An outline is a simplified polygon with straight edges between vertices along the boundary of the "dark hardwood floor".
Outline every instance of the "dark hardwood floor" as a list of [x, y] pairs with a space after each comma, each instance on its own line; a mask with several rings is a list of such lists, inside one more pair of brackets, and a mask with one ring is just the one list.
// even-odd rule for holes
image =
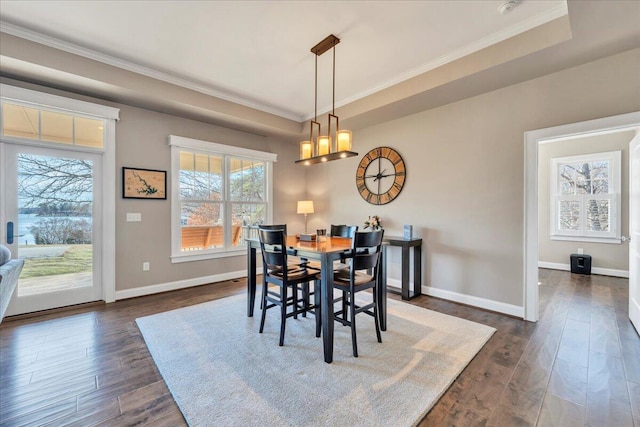
[[[493, 326], [498, 330], [419, 425], [424, 426], [462, 426], [485, 425], [514, 426], [631, 426], [640, 427], [640, 339], [628, 320], [628, 280], [610, 277], [572, 275], [567, 272], [540, 270], [541, 321], [535, 324], [494, 313], [424, 296], [410, 302], [420, 306]], [[185, 422], [157, 369], [134, 322], [135, 318], [245, 292], [245, 281], [224, 282], [102, 305], [84, 306], [28, 318], [6, 319], [0, 326], [0, 426], [40, 425], [117, 426], [129, 425], [182, 426]]]

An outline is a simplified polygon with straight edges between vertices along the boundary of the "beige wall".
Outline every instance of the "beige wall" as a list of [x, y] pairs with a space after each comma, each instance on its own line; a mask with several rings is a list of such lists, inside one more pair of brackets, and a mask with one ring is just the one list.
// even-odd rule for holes
[[[401, 234], [403, 224], [412, 224], [416, 234], [424, 239], [423, 260], [423, 285], [522, 307], [523, 296], [524, 132], [537, 129], [615, 115], [640, 110], [640, 48], [624, 53], [410, 116], [354, 132], [354, 150], [362, 154], [377, 146], [389, 146], [399, 150], [407, 165], [407, 184], [397, 199], [386, 206], [370, 206], [357, 194], [354, 177], [359, 157], [308, 168], [307, 193], [318, 205], [318, 212], [310, 220], [310, 227], [335, 223], [361, 224], [368, 215], [380, 215], [387, 234]], [[391, 267], [391, 274], [397, 274], [397, 267]]]
[[[170, 149], [168, 145], [168, 135], [175, 135], [223, 144], [277, 153], [279, 159], [274, 165], [274, 221], [279, 222], [302, 223], [301, 219], [291, 215], [295, 210], [295, 200], [304, 196], [305, 171], [292, 166], [297, 151], [291, 149], [291, 143], [243, 132], [124, 105], [115, 105], [121, 109], [116, 129], [116, 164], [118, 172], [124, 166], [166, 170], [170, 172]], [[246, 270], [246, 256], [239, 256], [172, 264], [170, 259], [171, 247], [170, 224], [170, 197], [164, 201], [153, 201], [121, 198], [121, 173], [118, 173], [116, 209], [116, 249], [116, 291], [232, 272], [242, 272]], [[142, 222], [126, 222], [126, 212], [142, 213]], [[151, 271], [142, 272], [142, 262], [150, 261]]]
[[[294, 166], [298, 151], [292, 141], [266, 137], [143, 109], [3, 78], [2, 83], [120, 108], [120, 118], [116, 126], [116, 198], [115, 202], [116, 220], [116, 291], [123, 291], [151, 285], [156, 285], [214, 275], [237, 272], [242, 276], [246, 268], [246, 255], [201, 261], [172, 264], [170, 258], [170, 188], [167, 200], [122, 199], [121, 171], [123, 166], [163, 170], [167, 170], [170, 182], [170, 150], [168, 144], [168, 135], [175, 135], [270, 152], [278, 154], [278, 160], [274, 165], [274, 222], [287, 222], [294, 232], [303, 228], [303, 219], [295, 213], [296, 201], [305, 198], [306, 169]], [[141, 213], [142, 222], [126, 222], [126, 212]], [[142, 272], [142, 264], [146, 261], [150, 262], [150, 271]]]
[[599, 135], [551, 143], [541, 144], [538, 151], [539, 169], [539, 203], [539, 261], [569, 265], [570, 254], [577, 253], [578, 248], [582, 248], [584, 253], [592, 256], [592, 267], [620, 270], [627, 271], [629, 263], [629, 243], [613, 244], [551, 240], [550, 235], [550, 174], [552, 158], [562, 157], [611, 151], [622, 151], [621, 162], [621, 202], [622, 218], [621, 231], [623, 236], [629, 235], [629, 211], [628, 207], [629, 193], [629, 143], [635, 134], [634, 130], [611, 134]]

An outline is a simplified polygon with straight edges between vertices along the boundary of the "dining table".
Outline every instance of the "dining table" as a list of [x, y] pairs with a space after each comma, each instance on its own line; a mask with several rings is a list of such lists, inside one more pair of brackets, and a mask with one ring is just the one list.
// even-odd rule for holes
[[[334, 261], [344, 259], [352, 249], [352, 242], [350, 238], [338, 237], [327, 237], [321, 241], [303, 241], [293, 234], [286, 237], [287, 255], [320, 262], [320, 289], [322, 337], [323, 341], [324, 361], [330, 364], [333, 360], [334, 312], [334, 302], [333, 281]], [[261, 248], [259, 238], [250, 237], [245, 239], [247, 250], [247, 313], [248, 317], [253, 317], [256, 297], [257, 272], [256, 252]], [[378, 285], [376, 289], [376, 298], [381, 330], [386, 330], [386, 268], [383, 258], [379, 270]]]

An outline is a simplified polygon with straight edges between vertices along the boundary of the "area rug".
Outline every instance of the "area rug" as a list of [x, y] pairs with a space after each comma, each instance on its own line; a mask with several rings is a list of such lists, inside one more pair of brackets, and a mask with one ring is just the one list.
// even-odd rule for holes
[[246, 317], [246, 296], [239, 295], [141, 318], [136, 320], [153, 358], [189, 426], [412, 426], [419, 422], [488, 340], [496, 329], [394, 300], [388, 300], [388, 330], [382, 333], [382, 343], [377, 343], [373, 320], [370, 316], [357, 316], [359, 358], [352, 357], [350, 329], [336, 323], [333, 364], [324, 363], [322, 340], [316, 337], [314, 316], [287, 320], [284, 347], [278, 347], [279, 321], [277, 308], [268, 311], [264, 333], [259, 335], [260, 311], [252, 318]]

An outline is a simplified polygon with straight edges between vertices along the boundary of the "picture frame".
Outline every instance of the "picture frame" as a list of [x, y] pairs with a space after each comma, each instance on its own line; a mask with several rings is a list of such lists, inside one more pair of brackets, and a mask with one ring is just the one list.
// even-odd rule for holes
[[161, 170], [143, 169], [127, 167], [122, 167], [122, 184], [123, 198], [141, 199], [167, 200], [166, 171]]

